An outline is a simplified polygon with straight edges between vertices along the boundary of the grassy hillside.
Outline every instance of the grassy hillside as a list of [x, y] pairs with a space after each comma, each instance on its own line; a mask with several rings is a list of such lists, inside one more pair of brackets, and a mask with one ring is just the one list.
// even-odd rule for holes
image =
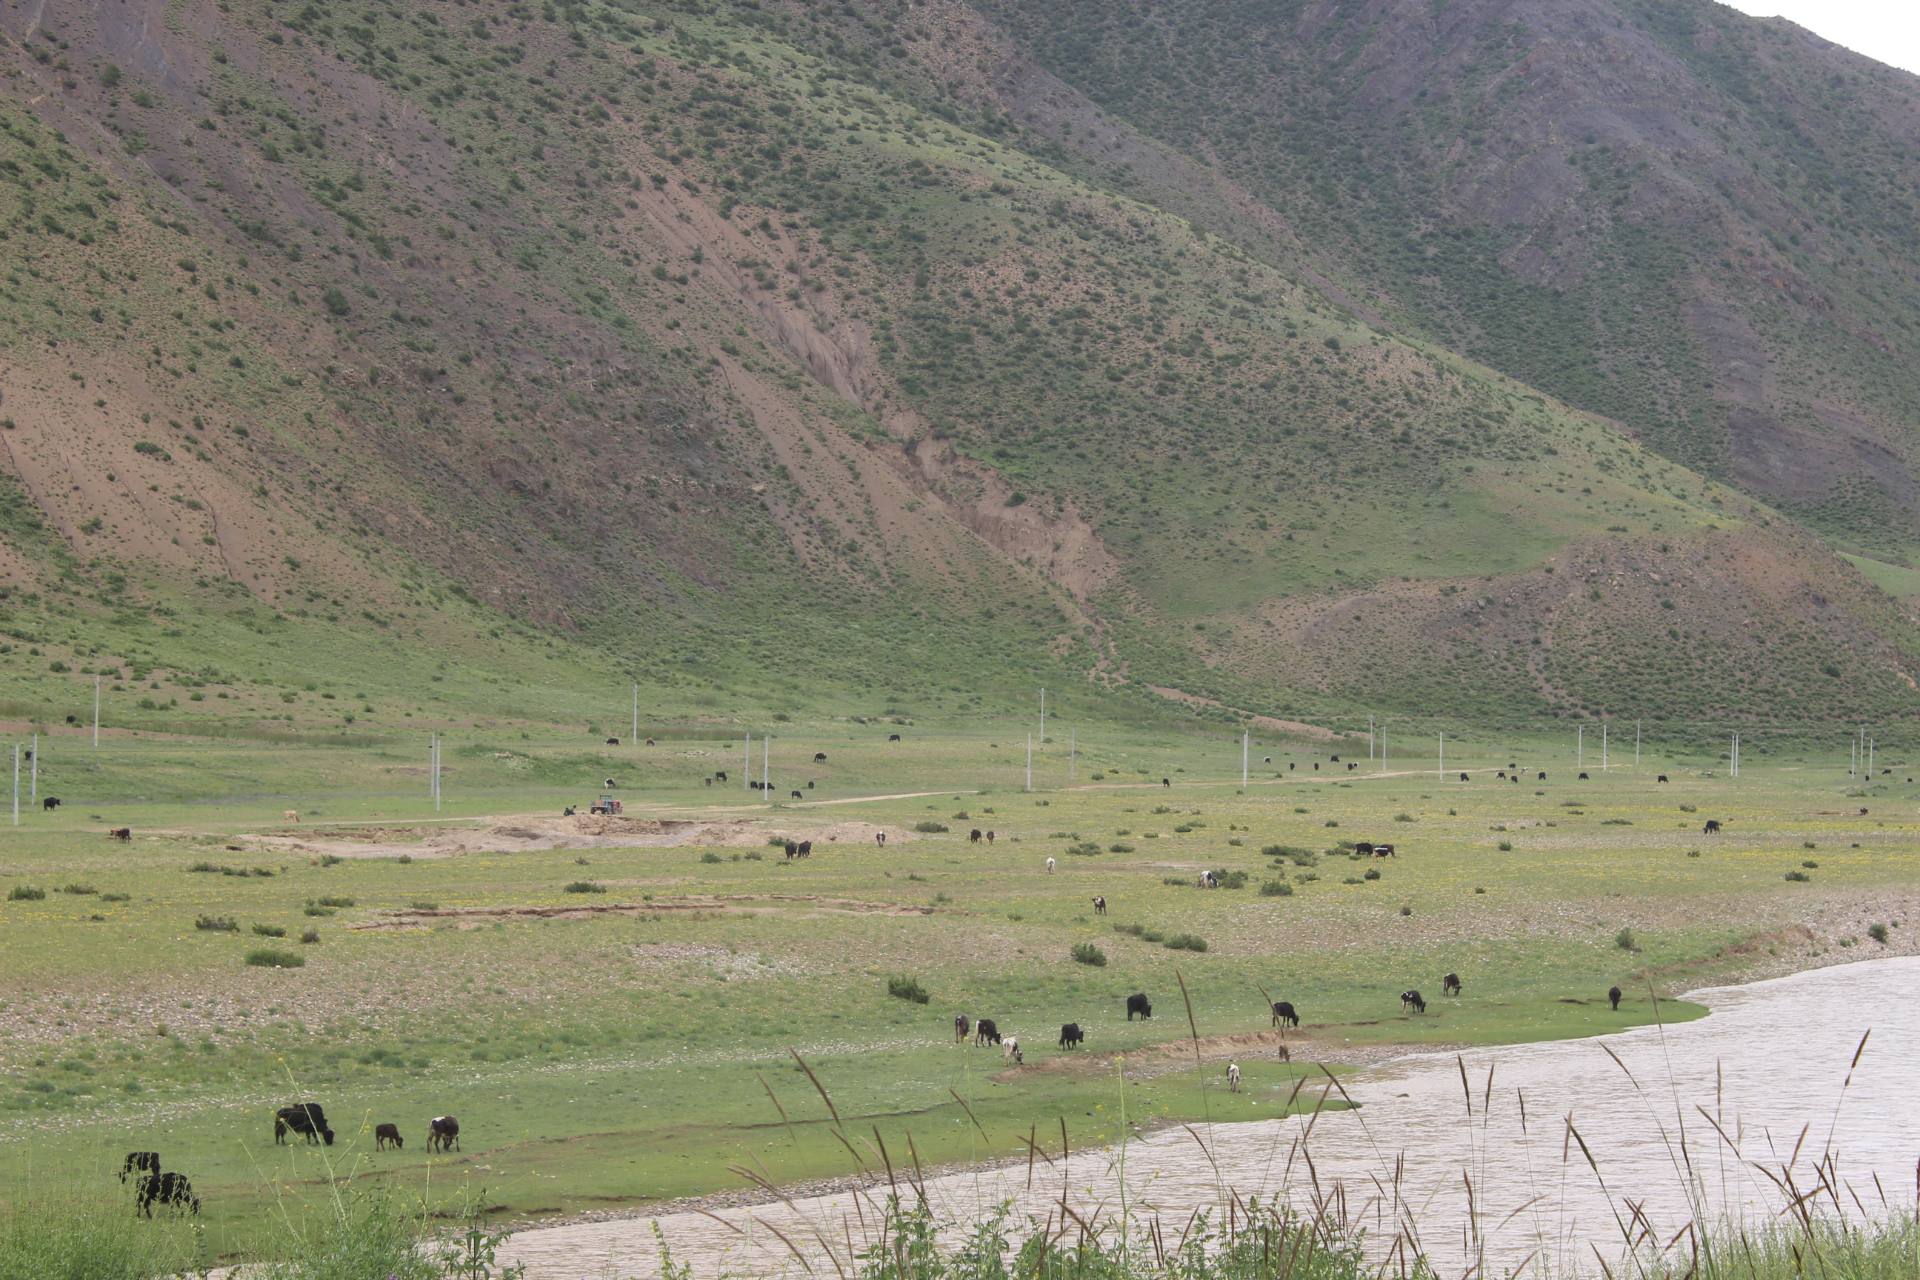
[[[1578, 411], [1470, 359], [1541, 373], [1365, 278], [1341, 240], [1305, 249], [1207, 133], [1149, 112], [1155, 80], [1140, 73], [1134, 125], [1097, 125], [1077, 143], [1022, 123], [990, 72], [1008, 37], [971, 10], [580, 3], [477, 14], [457, 4], [146, 3], [83, 15], [6, 14], [0, 218], [13, 264], [0, 299], [9, 627], [48, 669], [13, 675], [22, 714], [64, 713], [72, 677], [105, 667], [177, 700], [187, 678], [259, 712], [289, 694], [352, 693], [374, 724], [427, 712], [437, 663], [460, 654], [477, 674], [465, 707], [492, 710], [505, 684], [549, 715], [638, 677], [662, 712], [742, 698], [761, 708], [851, 697], [954, 713], [1007, 706], [1037, 683], [1172, 688], [1237, 707], [1326, 719], [1369, 707], [1507, 720], [1571, 714], [1787, 721], [1896, 715], [1907, 705], [1915, 635], [1895, 601], [1782, 516], [1682, 465], [1636, 407], [1542, 375], [1540, 383], [1632, 427]], [[1055, 101], [1087, 103], [1042, 23], [998, 14], [1060, 72]], [[1584, 341], [1565, 315], [1503, 306], [1514, 332]], [[1252, 18], [1231, 9], [1179, 29], [1204, 52]], [[1090, 160], [1096, 143], [1141, 156], [1138, 182]]]

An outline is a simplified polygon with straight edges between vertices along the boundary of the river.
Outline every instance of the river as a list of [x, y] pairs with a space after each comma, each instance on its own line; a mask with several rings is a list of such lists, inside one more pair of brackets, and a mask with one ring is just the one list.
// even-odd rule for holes
[[[1367, 1231], [1370, 1252], [1423, 1251], [1442, 1277], [1595, 1274], [1629, 1247], [1665, 1246], [1690, 1224], [1767, 1223], [1781, 1212], [1783, 1182], [1804, 1191], [1820, 1184], [1823, 1169], [1834, 1190], [1811, 1203], [1859, 1219], [1914, 1202], [1920, 1146], [1920, 1108], [1912, 1105], [1920, 1073], [1920, 957], [1847, 964], [1755, 983], [1688, 993], [1713, 1011], [1706, 1019], [1585, 1039], [1406, 1057], [1343, 1080], [1358, 1110], [1168, 1130], [1120, 1147], [1087, 1151], [1029, 1176], [1025, 1163], [929, 1177], [924, 1190], [941, 1221], [964, 1224], [1009, 1201], [1017, 1220], [1060, 1221], [1062, 1198], [1083, 1221], [1116, 1222], [1126, 1212], [1180, 1229], [1196, 1209], [1219, 1211], [1229, 1195], [1328, 1211]], [[526, 1264], [529, 1280], [600, 1280], [657, 1275], [655, 1227], [694, 1276], [804, 1274], [791, 1249], [810, 1255], [816, 1273], [834, 1273], [823, 1252], [858, 1247], [884, 1188], [756, 1206], [530, 1229], [512, 1236], [502, 1258]]]

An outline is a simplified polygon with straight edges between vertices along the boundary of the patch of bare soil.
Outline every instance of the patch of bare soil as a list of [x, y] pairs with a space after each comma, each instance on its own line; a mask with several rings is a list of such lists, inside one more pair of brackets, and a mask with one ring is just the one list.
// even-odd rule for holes
[[889, 843], [914, 839], [908, 831], [857, 821], [816, 824], [735, 819], [689, 820], [579, 814], [569, 817], [519, 815], [471, 827], [372, 826], [331, 828], [322, 833], [300, 834], [267, 833], [238, 837], [251, 850], [312, 857], [433, 859], [478, 853], [533, 852], [564, 849], [708, 846], [742, 848], [764, 847], [770, 840], [810, 840], [816, 844], [870, 842], [883, 830]]
[[459, 929], [469, 929], [500, 921], [538, 919], [578, 920], [604, 916], [651, 916], [688, 912], [710, 914], [765, 914], [791, 904], [815, 913], [854, 915], [923, 916], [936, 913], [932, 906], [827, 897], [807, 894], [766, 894], [758, 895], [691, 895], [647, 900], [639, 903], [593, 903], [550, 905], [512, 905], [468, 908], [401, 909], [379, 912], [375, 919], [350, 925], [349, 929], [380, 931], [429, 928], [446, 922]]
[[1124, 1058], [1130, 1076], [1157, 1076], [1192, 1065], [1197, 1058], [1204, 1063], [1277, 1058], [1283, 1045], [1289, 1062], [1305, 1065], [1328, 1062], [1359, 1066], [1372, 1065], [1404, 1056], [1410, 1052], [1443, 1051], [1466, 1047], [1440, 1044], [1372, 1043], [1358, 1044], [1328, 1036], [1276, 1029], [1169, 1041], [1128, 1050], [1052, 1056], [998, 1073], [992, 1079], [1003, 1084], [1031, 1072], [1095, 1075], [1109, 1073], [1116, 1059]]

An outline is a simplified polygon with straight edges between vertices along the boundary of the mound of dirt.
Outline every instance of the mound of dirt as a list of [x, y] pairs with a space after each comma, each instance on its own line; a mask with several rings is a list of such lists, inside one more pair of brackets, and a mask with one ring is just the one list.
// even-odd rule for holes
[[914, 839], [910, 832], [859, 821], [815, 823], [745, 819], [657, 819], [625, 816], [578, 814], [570, 817], [521, 815], [477, 825], [440, 827], [360, 825], [299, 834], [266, 833], [240, 837], [250, 849], [314, 857], [431, 859], [483, 853], [593, 848], [695, 847], [759, 848], [774, 840], [811, 840], [815, 845], [872, 842], [876, 833], [885, 832], [889, 843]]

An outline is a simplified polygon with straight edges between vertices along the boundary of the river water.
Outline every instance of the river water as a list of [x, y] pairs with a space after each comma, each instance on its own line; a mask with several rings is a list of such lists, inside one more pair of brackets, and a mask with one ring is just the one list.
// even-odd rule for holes
[[[1442, 1277], [1597, 1274], [1629, 1248], [1684, 1247], [1688, 1225], [1767, 1224], [1794, 1192], [1829, 1186], [1809, 1204], [1857, 1220], [1914, 1203], [1920, 1153], [1920, 958], [1888, 958], [1689, 994], [1712, 1009], [1710, 1017], [1666, 1028], [1648, 1027], [1591, 1039], [1410, 1056], [1342, 1081], [1359, 1110], [1162, 1132], [1119, 1148], [1086, 1151], [1029, 1175], [1026, 1164], [930, 1177], [924, 1191], [941, 1221], [963, 1225], [1010, 1201], [1015, 1222], [1062, 1223], [1062, 1198], [1081, 1221], [1114, 1224], [1124, 1211], [1177, 1235], [1196, 1209], [1220, 1215], [1229, 1198], [1277, 1200], [1364, 1228], [1374, 1257], [1423, 1252]], [[808, 1255], [816, 1274], [834, 1274], [827, 1249], [844, 1261], [873, 1219], [884, 1188], [766, 1205], [521, 1231], [502, 1254], [526, 1265], [529, 1280], [621, 1280], [658, 1274], [655, 1227], [695, 1276], [805, 1274], [793, 1251]]]

